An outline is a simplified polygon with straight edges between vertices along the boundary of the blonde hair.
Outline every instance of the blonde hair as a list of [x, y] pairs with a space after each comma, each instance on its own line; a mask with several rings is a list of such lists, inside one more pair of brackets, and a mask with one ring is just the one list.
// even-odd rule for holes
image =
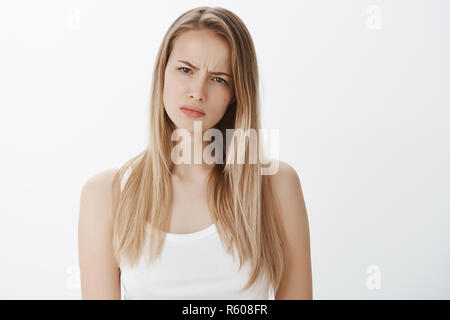
[[[151, 225], [149, 236], [150, 242], [149, 263], [153, 262], [160, 254], [163, 247], [165, 236], [164, 230], [169, 230], [171, 200], [171, 175], [174, 165], [171, 159], [171, 151], [175, 144], [170, 140], [174, 125], [164, 110], [162, 97], [165, 68], [175, 39], [185, 31], [207, 29], [222, 37], [229, 43], [231, 50], [231, 64], [235, 95], [224, 116], [215, 127], [226, 137], [225, 129], [260, 129], [260, 125], [258, 68], [254, 46], [249, 32], [240, 18], [225, 8], [204, 6], [189, 10], [177, 18], [169, 28], [163, 39], [158, 52], [153, 72], [150, 106], [149, 125], [149, 143], [147, 148], [121, 166], [113, 179], [113, 245], [115, 257], [119, 263], [126, 263], [132, 266], [139, 262], [146, 240], [146, 226]], [[239, 255], [240, 269], [246, 261], [250, 261], [252, 268], [250, 279], [242, 290], [246, 290], [262, 277], [266, 280], [266, 287], [277, 291], [284, 269], [284, 236], [279, 217], [279, 208], [268, 175], [261, 175], [261, 163], [250, 164], [246, 160], [244, 164], [216, 163], [210, 172], [208, 179], [208, 205], [221, 240], [228, 253], [234, 256], [233, 243]], [[121, 189], [121, 182], [128, 170], [129, 176]], [[223, 155], [227, 156], [225, 146]], [[244, 149], [248, 151], [248, 142]]]

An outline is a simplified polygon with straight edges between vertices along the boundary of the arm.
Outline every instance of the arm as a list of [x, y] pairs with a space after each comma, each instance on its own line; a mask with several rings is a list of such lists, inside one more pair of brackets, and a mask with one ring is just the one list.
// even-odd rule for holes
[[82, 299], [121, 299], [120, 276], [120, 270], [114, 257], [112, 249], [112, 212], [111, 183], [116, 169], [109, 169], [101, 172], [90, 178], [82, 188], [80, 204], [78, 231], [78, 248], [80, 272], [82, 295]]
[[295, 300], [312, 299], [313, 295], [312, 282], [312, 276], [310, 250], [310, 242], [309, 227], [307, 213], [299, 178], [294, 168], [281, 161], [278, 173], [273, 175], [274, 189], [279, 201], [282, 220], [286, 236], [287, 247], [285, 249], [285, 270], [279, 287], [275, 295], [275, 300]]

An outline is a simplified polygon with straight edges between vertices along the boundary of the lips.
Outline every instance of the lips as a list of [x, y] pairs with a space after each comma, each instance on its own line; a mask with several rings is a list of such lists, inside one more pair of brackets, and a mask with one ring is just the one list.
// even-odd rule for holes
[[195, 107], [188, 105], [183, 105], [185, 106], [181, 106], [180, 109], [185, 109], [195, 111], [200, 113], [205, 114], [203, 110], [200, 108]]
[[203, 110], [199, 108], [193, 107], [189, 105], [185, 105], [180, 107], [180, 109], [188, 116], [194, 118], [198, 118], [204, 116], [205, 114]]

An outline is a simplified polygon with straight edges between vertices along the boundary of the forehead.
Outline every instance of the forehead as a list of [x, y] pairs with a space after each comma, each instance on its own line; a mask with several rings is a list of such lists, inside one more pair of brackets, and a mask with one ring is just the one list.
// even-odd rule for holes
[[175, 39], [173, 48], [171, 54], [171, 59], [178, 60], [178, 59], [187, 60], [195, 65], [200, 67], [204, 64], [211, 67], [224, 69], [218, 71], [231, 71], [231, 52], [227, 41], [210, 30], [191, 30], [183, 33]]

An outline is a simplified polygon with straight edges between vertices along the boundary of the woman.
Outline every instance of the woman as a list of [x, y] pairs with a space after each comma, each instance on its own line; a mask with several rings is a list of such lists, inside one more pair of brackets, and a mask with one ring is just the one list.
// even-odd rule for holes
[[[245, 25], [235, 14], [223, 8], [199, 7], [182, 14], [169, 28], [159, 49], [153, 75], [150, 111], [150, 138], [148, 147], [121, 167], [100, 172], [88, 180], [83, 187], [81, 196], [78, 237], [82, 299], [121, 299], [121, 284], [125, 299], [270, 299], [312, 299], [312, 282], [308, 219], [299, 179], [296, 170], [281, 160], [275, 173], [263, 174], [262, 162], [235, 163], [228, 160], [239, 150], [249, 151], [254, 142], [238, 140], [231, 148], [228, 140], [210, 153], [216, 161], [193, 161], [189, 147], [193, 148], [201, 125], [200, 133], [212, 132], [227, 136], [226, 129], [260, 129], [258, 70], [253, 42]], [[181, 152], [188, 161], [178, 162], [175, 134], [179, 129], [189, 132], [182, 138], [188, 147]], [[202, 139], [200, 153], [203, 157], [208, 149], [208, 139]]]

